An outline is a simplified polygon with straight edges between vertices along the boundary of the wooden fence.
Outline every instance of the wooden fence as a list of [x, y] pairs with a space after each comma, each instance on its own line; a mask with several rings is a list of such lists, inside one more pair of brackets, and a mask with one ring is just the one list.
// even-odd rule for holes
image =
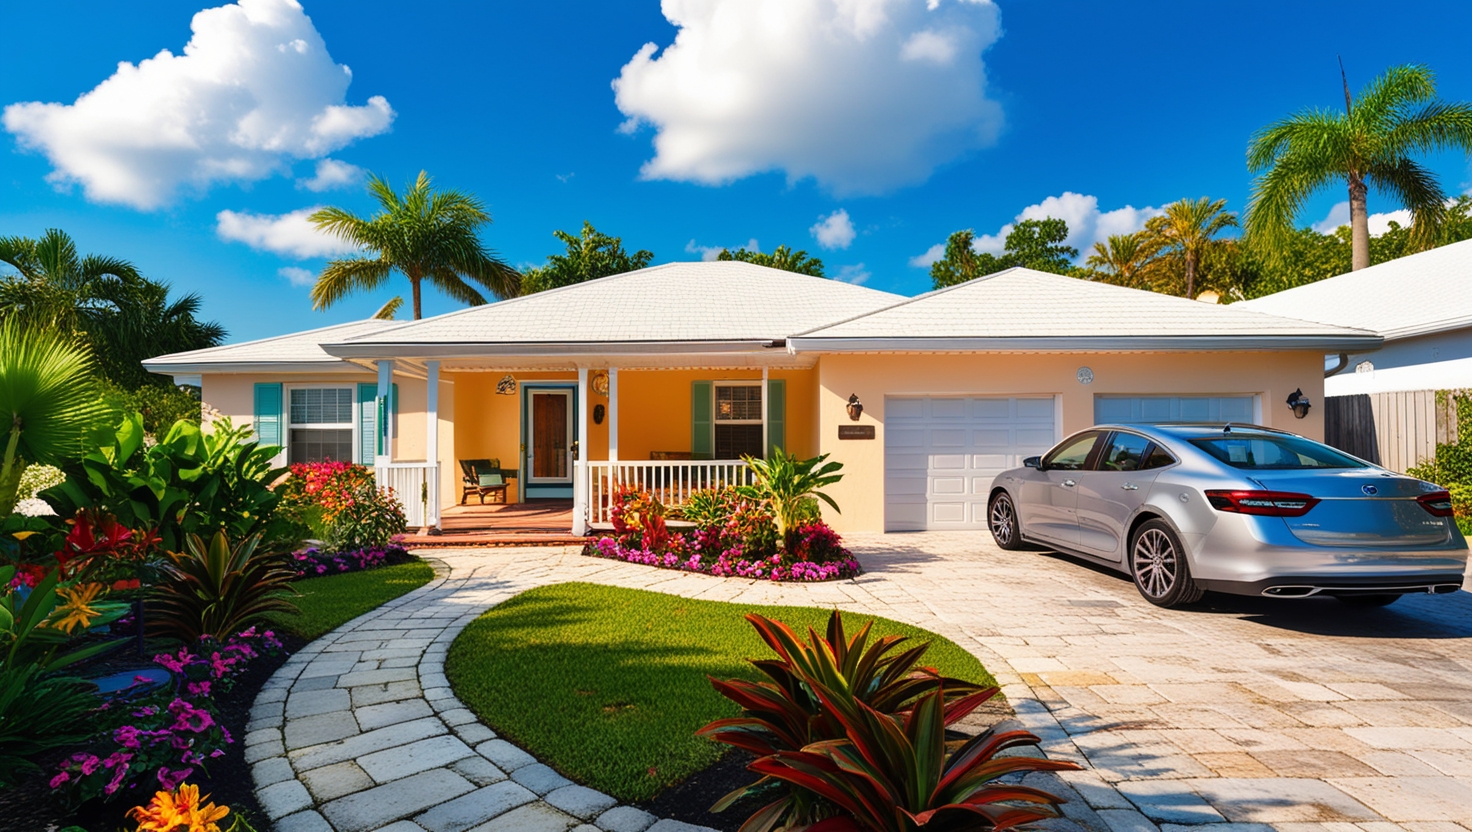
[[1325, 403], [1325, 437], [1327, 444], [1399, 473], [1434, 457], [1437, 443], [1454, 443], [1458, 440], [1455, 404], [1452, 396], [1444, 396], [1445, 402], [1438, 404], [1437, 390], [1420, 390], [1348, 395], [1327, 397]]

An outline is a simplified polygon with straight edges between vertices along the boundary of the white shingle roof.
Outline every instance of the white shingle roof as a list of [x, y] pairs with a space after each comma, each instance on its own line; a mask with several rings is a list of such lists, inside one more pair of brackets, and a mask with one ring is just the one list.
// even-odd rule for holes
[[350, 367], [343, 360], [329, 354], [321, 347], [322, 343], [363, 334], [393, 326], [393, 321], [368, 319], [246, 342], [166, 355], [148, 359], [143, 362], [145, 368], [155, 372], [168, 372], [173, 369], [191, 372], [231, 366], [256, 365], [280, 365], [287, 370], [299, 364], [315, 369], [317, 365]]
[[840, 282], [740, 262], [726, 261], [671, 263], [433, 317], [330, 342], [329, 350], [337, 355], [376, 356], [386, 348], [411, 343], [422, 350], [444, 345], [520, 348], [524, 345], [586, 345], [599, 348], [612, 344], [770, 341], [894, 304], [901, 296]]
[[1352, 341], [1359, 349], [1379, 342], [1372, 333], [1331, 325], [1283, 318], [1244, 309], [1238, 304], [1223, 306], [1021, 268], [1012, 269], [909, 299], [894, 306], [788, 338], [794, 348], [821, 351], [827, 347], [854, 349], [912, 348], [929, 350], [1038, 348], [1061, 349], [1252, 348], [1329, 346]]
[[1371, 330], [1389, 340], [1472, 326], [1472, 239], [1404, 257], [1239, 304], [1254, 311]]

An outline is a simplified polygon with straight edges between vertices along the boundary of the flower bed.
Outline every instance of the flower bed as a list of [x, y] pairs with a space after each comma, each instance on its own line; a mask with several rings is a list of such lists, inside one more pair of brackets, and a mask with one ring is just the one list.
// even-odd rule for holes
[[665, 522], [666, 509], [644, 491], [627, 490], [616, 493], [610, 512], [615, 529], [613, 534], [586, 543], [583, 555], [722, 577], [741, 577], [761, 580], [811, 582], [852, 578], [863, 572], [855, 556], [842, 545], [840, 536], [818, 518], [809, 518], [779, 534], [773, 513], [762, 503], [747, 497], [733, 488], [695, 492], [683, 508], [685, 518], [696, 525], [689, 531], [671, 530]]
[[414, 558], [401, 546], [390, 544], [365, 547], [346, 551], [334, 552], [310, 548], [293, 554], [293, 565], [298, 577], [312, 577], [361, 571], [394, 564], [411, 562]]

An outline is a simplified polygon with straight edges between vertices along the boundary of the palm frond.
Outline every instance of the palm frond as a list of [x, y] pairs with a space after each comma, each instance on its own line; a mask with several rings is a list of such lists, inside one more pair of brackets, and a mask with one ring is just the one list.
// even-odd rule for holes
[[387, 282], [393, 267], [379, 259], [371, 259], [364, 257], [336, 259], [328, 263], [319, 276], [310, 293], [314, 309], [322, 310], [355, 293], [375, 290]]
[[402, 296], [395, 296], [384, 304], [379, 309], [372, 317], [379, 320], [394, 320], [396, 313], [401, 309], [405, 302]]
[[1413, 214], [1412, 239], [1413, 250], [1423, 250], [1434, 246], [1446, 215], [1445, 196], [1433, 172], [1408, 158], [1402, 157], [1389, 164], [1375, 166], [1368, 173], [1369, 182], [1378, 188], [1395, 196], [1400, 203], [1408, 207]]
[[457, 274], [456, 270], [446, 267], [442, 267], [431, 270], [425, 278], [436, 288], [443, 293], [453, 299], [470, 306], [476, 306], [483, 305], [487, 302], [485, 297]]

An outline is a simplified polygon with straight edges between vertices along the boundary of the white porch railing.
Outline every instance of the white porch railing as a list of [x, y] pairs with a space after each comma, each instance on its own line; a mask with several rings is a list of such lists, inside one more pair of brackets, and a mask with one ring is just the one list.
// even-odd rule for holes
[[438, 526], [440, 518], [440, 502], [437, 464], [422, 462], [393, 462], [374, 466], [375, 479], [378, 486], [391, 488], [403, 508], [409, 528], [411, 532], [427, 526]]
[[588, 516], [590, 525], [607, 525], [611, 523], [611, 509], [613, 497], [620, 488], [633, 488], [648, 492], [668, 508], [678, 507], [693, 491], [749, 483], [751, 474], [745, 462], [738, 460], [711, 460], [705, 461], [589, 461], [585, 465], [588, 473]]

